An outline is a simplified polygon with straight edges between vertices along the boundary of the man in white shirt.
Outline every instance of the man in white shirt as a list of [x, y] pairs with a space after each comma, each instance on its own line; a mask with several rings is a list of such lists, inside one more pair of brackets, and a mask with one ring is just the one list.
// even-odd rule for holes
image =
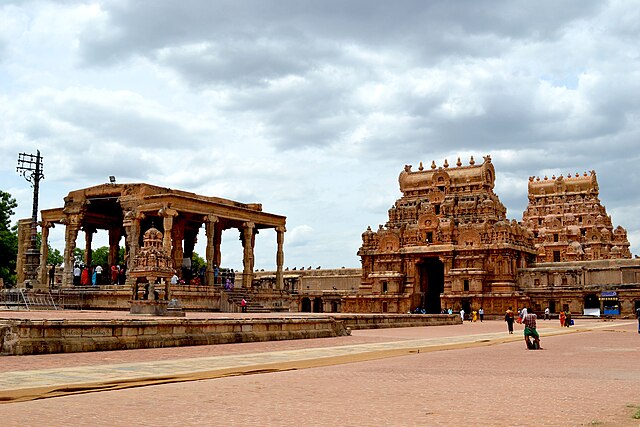
[[77, 265], [75, 265], [73, 272], [73, 284], [76, 286], [80, 285], [81, 271], [80, 267]]
[[95, 269], [96, 277], [96, 284], [99, 285], [102, 283], [102, 275], [103, 269], [101, 265], [97, 265]]

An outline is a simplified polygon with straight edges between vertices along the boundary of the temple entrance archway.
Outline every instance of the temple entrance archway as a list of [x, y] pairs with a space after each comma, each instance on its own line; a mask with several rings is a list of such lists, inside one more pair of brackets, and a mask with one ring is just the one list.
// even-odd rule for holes
[[305, 297], [306, 298], [302, 298], [301, 303], [301, 312], [311, 312], [311, 302], [309, 298]]
[[441, 305], [440, 296], [444, 289], [444, 264], [436, 257], [429, 257], [422, 260], [418, 265], [420, 281], [421, 305], [429, 314], [437, 314], [441, 312]]

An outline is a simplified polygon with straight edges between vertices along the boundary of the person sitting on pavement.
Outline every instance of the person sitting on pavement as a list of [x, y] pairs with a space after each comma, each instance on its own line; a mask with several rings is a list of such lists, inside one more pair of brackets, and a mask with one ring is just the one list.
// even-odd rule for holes
[[[539, 335], [537, 331], [537, 326], [536, 322], [537, 318], [536, 314], [530, 313], [523, 318], [522, 322], [524, 326], [524, 339], [526, 343], [528, 349], [541, 349], [540, 344], [540, 339]], [[533, 337], [533, 342], [528, 338]]]

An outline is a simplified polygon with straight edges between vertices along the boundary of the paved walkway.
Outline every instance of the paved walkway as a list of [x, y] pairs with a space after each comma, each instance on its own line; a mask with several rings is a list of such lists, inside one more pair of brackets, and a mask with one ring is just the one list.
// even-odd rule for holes
[[[630, 417], [640, 398], [626, 397], [629, 391], [640, 397], [640, 370], [637, 351], [640, 340], [634, 332], [635, 323], [630, 321], [607, 322], [581, 321], [573, 329], [561, 328], [553, 322], [538, 322], [545, 350], [538, 352], [526, 352], [519, 329], [513, 336], [506, 333], [503, 322], [496, 321], [452, 326], [355, 331], [353, 337], [270, 343], [256, 343], [184, 348], [19, 357], [7, 357], [0, 380], [0, 400], [11, 403], [0, 405], [0, 415], [8, 415], [9, 425], [42, 425], [46, 419], [24, 414], [32, 409], [40, 414], [45, 406], [65, 413], [65, 408], [76, 408], [80, 401], [87, 405], [84, 415], [91, 415], [95, 407], [101, 415], [93, 425], [144, 425], [152, 422], [161, 425], [212, 424], [202, 412], [226, 424], [263, 425], [293, 425], [301, 422], [313, 425], [445, 425], [479, 421], [486, 425], [579, 425], [596, 421], [602, 425], [640, 425]], [[517, 410], [525, 401], [515, 395], [511, 407], [504, 397], [480, 402], [489, 412], [480, 410], [475, 401], [503, 373], [511, 383], [505, 390], [526, 392], [527, 382], [536, 380], [535, 370], [545, 371], [555, 364], [559, 369], [549, 374], [547, 387], [567, 387], [575, 414], [557, 412], [558, 399], [553, 399], [547, 409], [551, 415], [534, 422]], [[612, 388], [623, 399], [616, 412], [599, 419], [597, 409], [586, 415], [580, 397], [618, 381], [622, 378], [636, 385], [626, 392]], [[575, 364], [586, 363], [596, 373], [610, 362], [606, 357], [615, 354], [629, 359], [628, 373], [619, 377], [615, 371], [612, 379], [604, 377], [578, 389], [571, 385]], [[161, 409], [163, 401], [168, 410], [167, 417], [146, 413], [142, 420], [136, 420], [137, 409], [127, 407], [131, 394], [152, 396]], [[287, 409], [295, 405], [299, 413], [261, 405], [279, 395], [308, 402], [304, 408], [287, 401]], [[501, 362], [521, 369], [498, 369], [491, 378], [484, 376], [485, 363], [495, 364], [501, 348], [519, 359], [506, 358]], [[354, 403], [353, 411], [366, 420], [348, 420], [348, 410], [331, 411], [337, 394]], [[196, 396], [203, 387], [208, 388], [204, 396], [216, 394], [233, 409], [231, 413], [218, 405], [204, 405]], [[581, 343], [582, 353], [568, 357], [560, 350], [558, 339]], [[174, 411], [186, 403], [158, 392], [162, 390], [178, 390], [182, 398], [205, 406]], [[434, 392], [445, 390], [444, 394], [429, 397], [429, 405], [439, 410], [425, 410], [421, 382]], [[287, 383], [294, 376], [313, 378], [303, 389], [294, 379], [289, 390], [279, 387], [279, 382]], [[99, 403], [114, 398], [124, 409], [113, 414], [101, 412], [99, 408], [117, 403]], [[417, 360], [431, 360], [435, 365], [428, 370], [425, 365], [406, 372], [402, 369]], [[229, 390], [230, 382], [238, 384], [234, 396], [220, 396], [218, 388]], [[74, 425], [83, 418], [73, 411], [62, 418]], [[100, 356], [122, 357], [119, 363], [97, 363]], [[244, 374], [277, 373], [277, 375], [254, 375], [245, 378], [261, 378], [250, 382], [240, 379]], [[373, 393], [378, 397], [364, 403], [359, 396]], [[299, 394], [290, 395], [293, 390], [314, 396], [310, 401]], [[384, 369], [371, 377], [371, 366], [380, 366]], [[326, 381], [335, 372], [348, 376]], [[56, 425], [57, 418], [47, 419], [46, 425]], [[54, 396], [68, 396], [63, 398], [29, 401]], [[457, 364], [458, 356], [472, 366]], [[464, 416], [488, 412], [494, 415], [476, 415], [470, 419]], [[603, 396], [603, 410], [612, 411], [604, 402], [608, 396]], [[257, 396], [254, 385], [263, 384]], [[425, 369], [432, 372], [427, 379], [423, 376]], [[486, 383], [476, 384], [478, 374]], [[439, 382], [432, 379], [450, 373]], [[74, 363], [88, 358], [90, 364]], [[578, 363], [577, 359], [586, 356], [586, 361]], [[589, 336], [598, 338], [589, 344]], [[112, 393], [100, 393], [107, 390], [119, 390]], [[421, 398], [415, 402], [417, 390]], [[544, 366], [536, 366], [543, 359]], [[126, 416], [126, 423], [118, 415]]]

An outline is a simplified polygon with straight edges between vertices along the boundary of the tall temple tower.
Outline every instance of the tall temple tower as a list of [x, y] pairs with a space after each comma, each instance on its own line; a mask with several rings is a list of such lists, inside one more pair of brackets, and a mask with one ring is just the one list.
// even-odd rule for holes
[[490, 312], [501, 312], [510, 305], [515, 307], [525, 297], [518, 289], [516, 282], [518, 268], [524, 268], [536, 256], [532, 233], [515, 221], [506, 219], [506, 209], [494, 192], [495, 170], [490, 157], [486, 155], [482, 164], [477, 165], [472, 156], [468, 166], [463, 166], [459, 158], [454, 168], [446, 161], [440, 168], [433, 162], [427, 171], [421, 164], [416, 172], [408, 164], [398, 177], [402, 196], [388, 212], [388, 221], [375, 232], [368, 228], [362, 236], [363, 242], [358, 254], [362, 263], [362, 281], [357, 296], [346, 298], [344, 310], [363, 312], [392, 312], [403, 313], [421, 306], [431, 313], [437, 313], [444, 308], [471, 310], [483, 307]]
[[582, 175], [554, 176], [550, 179], [546, 175], [543, 179], [530, 177], [528, 187], [529, 204], [523, 215], [523, 224], [533, 232], [538, 253], [537, 263], [631, 258], [630, 247], [626, 230], [620, 226], [614, 228], [605, 208], [598, 199], [599, 191], [595, 170]]

